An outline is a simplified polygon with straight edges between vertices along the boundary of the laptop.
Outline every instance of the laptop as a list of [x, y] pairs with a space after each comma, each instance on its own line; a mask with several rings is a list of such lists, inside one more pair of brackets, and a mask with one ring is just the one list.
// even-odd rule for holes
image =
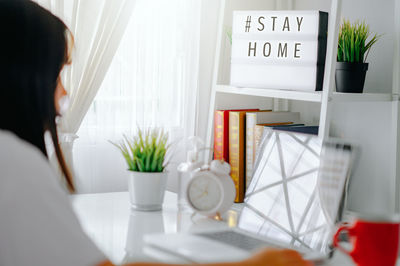
[[204, 230], [182, 233], [157, 234], [145, 235], [144, 240], [145, 245], [144, 252], [157, 258], [166, 257], [176, 257], [180, 262], [199, 263], [205, 263], [239, 261], [247, 258], [262, 248], [287, 248], [299, 251], [305, 259], [317, 262], [328, 258], [332, 253], [331, 239], [334, 232], [336, 222], [341, 219], [341, 214], [345, 200], [346, 190], [352, 165], [354, 161], [354, 146], [339, 140], [329, 140], [322, 143], [321, 139], [313, 135], [267, 129], [264, 133], [256, 158], [252, 180], [246, 192], [245, 202], [234, 207], [240, 209], [240, 215], [234, 228], [225, 227], [213, 230]]

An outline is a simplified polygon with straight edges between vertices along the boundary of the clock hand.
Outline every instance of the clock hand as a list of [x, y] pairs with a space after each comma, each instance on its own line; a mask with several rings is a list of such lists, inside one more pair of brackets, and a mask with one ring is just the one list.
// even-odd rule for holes
[[201, 195], [193, 199], [195, 199], [196, 200], [208, 195], [208, 191], [206, 190], [204, 190], [201, 194]]
[[208, 191], [210, 183], [210, 181], [208, 181], [206, 186], [205, 191], [209, 192]]
[[200, 199], [206, 195], [207, 195], [204, 191], [201, 195], [193, 199], [196, 200]]

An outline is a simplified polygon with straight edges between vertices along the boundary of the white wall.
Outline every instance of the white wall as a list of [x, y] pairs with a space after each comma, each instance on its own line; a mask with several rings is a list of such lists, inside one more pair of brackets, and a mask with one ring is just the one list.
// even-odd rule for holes
[[350, 184], [348, 207], [351, 210], [366, 213], [381, 214], [383, 215], [392, 213], [394, 209], [394, 189], [395, 183], [392, 174], [391, 150], [395, 147], [391, 144], [391, 102], [381, 102], [379, 103], [339, 103], [334, 106], [334, 114], [332, 118], [331, 128], [331, 135], [337, 137], [345, 138], [354, 142], [359, 148], [360, 153], [359, 161], [352, 178]]

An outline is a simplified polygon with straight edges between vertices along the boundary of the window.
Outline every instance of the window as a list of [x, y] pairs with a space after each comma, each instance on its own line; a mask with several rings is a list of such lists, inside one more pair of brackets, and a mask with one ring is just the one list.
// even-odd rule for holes
[[[115, 56], [100, 89], [87, 114], [78, 132], [79, 139], [75, 142], [74, 153], [75, 170], [78, 176], [77, 184], [80, 192], [118, 191], [126, 189], [126, 167], [121, 155], [108, 141], [118, 141], [125, 134], [133, 134], [138, 126], [144, 127], [151, 126], [163, 127], [169, 132], [172, 142], [194, 134], [195, 117], [197, 90], [199, 40], [200, 0], [137, 0], [134, 12]], [[178, 158], [182, 158], [182, 154], [177, 154]]]

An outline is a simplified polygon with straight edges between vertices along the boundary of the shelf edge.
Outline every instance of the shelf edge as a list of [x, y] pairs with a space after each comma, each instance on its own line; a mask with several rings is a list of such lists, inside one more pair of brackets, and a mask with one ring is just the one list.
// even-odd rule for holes
[[322, 92], [314, 92], [294, 91], [274, 89], [249, 88], [240, 88], [227, 85], [217, 85], [215, 89], [216, 92], [225, 93], [245, 95], [256, 96], [264, 97], [277, 98], [292, 100], [306, 101], [313, 102], [321, 102], [322, 98]]

